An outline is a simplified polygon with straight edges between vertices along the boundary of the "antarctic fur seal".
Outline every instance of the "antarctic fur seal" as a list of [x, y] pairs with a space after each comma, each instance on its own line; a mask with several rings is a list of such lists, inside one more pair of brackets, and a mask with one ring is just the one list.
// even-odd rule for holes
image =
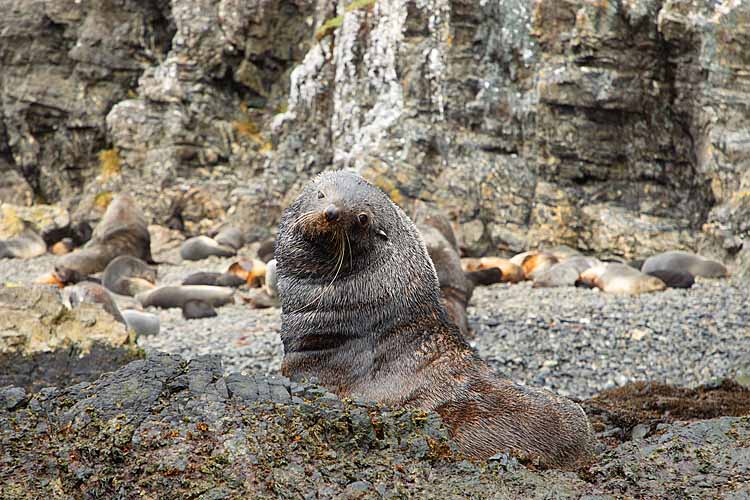
[[533, 279], [533, 287], [537, 288], [546, 287], [551, 287], [574, 286], [580, 275], [584, 271], [601, 263], [597, 258], [589, 257], [578, 255], [557, 263], [550, 268], [536, 274]]
[[205, 259], [211, 256], [226, 257], [232, 257], [237, 254], [237, 250], [230, 246], [221, 244], [216, 240], [207, 236], [197, 236], [189, 239], [182, 243], [180, 250], [180, 257], [185, 260], [195, 261]]
[[509, 259], [511, 263], [521, 266], [524, 274], [524, 278], [528, 280], [533, 280], [539, 274], [549, 269], [555, 264], [559, 262], [559, 259], [550, 253], [542, 251], [533, 250], [518, 254]]
[[574, 467], [591, 458], [593, 438], [591, 427], [581, 407], [548, 391], [526, 387], [496, 375], [463, 338], [441, 304], [438, 277], [415, 225], [385, 194], [352, 172], [336, 171], [321, 174], [307, 184], [298, 198], [283, 212], [276, 245], [278, 285], [282, 308], [281, 338], [285, 349], [281, 372], [292, 379], [313, 378], [342, 397], [354, 396], [387, 404], [433, 410], [440, 415], [460, 449], [473, 457], [486, 458], [505, 450], [538, 460], [542, 466]]
[[[462, 335], [467, 338], [473, 335], [469, 325], [466, 310], [473, 291], [474, 285], [467, 277], [461, 266], [460, 258], [455, 247], [440, 229], [426, 223], [417, 226], [424, 242], [429, 256], [435, 268], [438, 278], [442, 302], [450, 318], [459, 328]], [[452, 230], [448, 225], [448, 230]]]
[[611, 263], [603, 263], [585, 270], [579, 277], [579, 282], [587, 286], [596, 287], [607, 293], [634, 294], [645, 293], [664, 290], [666, 287], [665, 283], [657, 277], [645, 274], [625, 264]]
[[241, 232], [238, 228], [231, 226], [227, 226], [219, 231], [214, 240], [221, 245], [232, 248], [238, 251], [245, 245], [245, 239]]
[[205, 285], [214, 286], [237, 287], [245, 284], [246, 280], [236, 275], [228, 273], [206, 272], [200, 272], [196, 273], [193, 273], [183, 280], [182, 285]]
[[510, 262], [510, 260], [497, 257], [482, 257], [480, 258], [465, 258], [461, 259], [462, 265], [467, 272], [472, 272], [495, 268], [500, 270], [502, 275], [501, 282], [517, 283], [525, 279], [524, 271], [521, 266]]
[[191, 285], [183, 285], [181, 286], [163, 286], [139, 293], [134, 297], [140, 302], [143, 307], [147, 307], [152, 306], [162, 308], [174, 308], [178, 307], [182, 308], [186, 302], [194, 300], [206, 302], [213, 307], [218, 307], [232, 302], [234, 298], [234, 290], [230, 288], [217, 286]]
[[157, 270], [143, 261], [130, 255], [121, 255], [112, 260], [105, 269], [102, 275], [102, 285], [110, 291], [121, 295], [134, 296], [138, 293], [155, 287], [157, 276]]
[[703, 257], [699, 255], [680, 251], [670, 251], [652, 256], [645, 260], [642, 266], [641, 271], [645, 273], [650, 273], [654, 271], [674, 271], [687, 272], [695, 276], [707, 278], [721, 278], [729, 276], [729, 272], [723, 264]]
[[151, 254], [149, 233], [146, 219], [132, 197], [126, 194], [118, 194], [110, 203], [103, 217], [93, 231], [92, 237], [85, 246], [59, 258], [56, 267], [57, 272], [66, 270], [74, 272], [84, 277], [103, 271], [114, 258], [123, 255], [130, 255], [140, 259], [150, 264], [155, 264]]
[[63, 290], [63, 296], [72, 308], [78, 307], [82, 303], [98, 304], [117, 321], [126, 325], [126, 320], [125, 320], [107, 289], [100, 284], [88, 281], [83, 281], [74, 285], [67, 287]]
[[218, 314], [210, 303], [200, 300], [187, 300], [182, 306], [182, 314], [185, 319], [199, 319], [211, 317], [216, 317]]

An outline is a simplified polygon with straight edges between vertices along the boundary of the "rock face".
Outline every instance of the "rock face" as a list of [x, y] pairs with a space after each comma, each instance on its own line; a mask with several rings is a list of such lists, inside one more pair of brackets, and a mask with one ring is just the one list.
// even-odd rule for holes
[[59, 291], [46, 287], [0, 287], [0, 353], [11, 353], [28, 354], [74, 348], [83, 353], [88, 352], [94, 344], [101, 344], [113, 347], [119, 347], [132, 344], [133, 340], [124, 325], [118, 322], [99, 306], [91, 304], [82, 304], [71, 310], [64, 306]]
[[[308, 176], [329, 167], [354, 167], [390, 193], [408, 212], [414, 199], [434, 201], [461, 224], [463, 245], [474, 255], [489, 251], [518, 252], [537, 245], [565, 244], [606, 257], [638, 258], [671, 248], [698, 251], [745, 266], [750, 259], [750, 146], [750, 5], [744, 2], [689, 0], [609, 2], [562, 1], [398, 0], [320, 2], [293, 0], [134, 2], [36, 2], [4, 0], [0, 28], [0, 171], [23, 177], [37, 199], [64, 202], [76, 219], [98, 217], [97, 199], [133, 185], [151, 222], [183, 230], [189, 235], [211, 232], [224, 218], [234, 221], [251, 241], [270, 233], [286, 203]], [[30, 203], [21, 184], [12, 202]]]
[[51, 205], [37, 205], [30, 207], [14, 205], [3, 203], [0, 207], [0, 240], [9, 239], [20, 234], [23, 228], [23, 222], [30, 223], [39, 233], [42, 238], [47, 242], [53, 243], [60, 240], [69, 228], [70, 224], [70, 218], [67, 210], [59, 206]]
[[0, 389], [0, 497], [18, 499], [62, 496], [72, 491], [83, 497], [233, 498], [250, 496], [257, 498], [299, 497], [312, 494], [322, 498], [401, 497], [437, 498], [602, 497], [662, 497], [741, 496], [750, 493], [745, 478], [750, 471], [750, 457], [746, 448], [750, 433], [750, 421], [745, 417], [729, 417], [660, 426], [655, 432], [633, 430], [634, 438], [601, 455], [594, 466], [578, 474], [555, 471], [537, 472], [504, 455], [483, 463], [471, 463], [457, 454], [436, 414], [395, 410], [360, 401], [342, 401], [316, 386], [294, 384], [285, 379], [234, 374], [225, 377], [218, 357], [203, 357], [187, 362], [174, 355], [159, 354], [133, 362], [92, 382], [61, 388], [47, 388], [33, 395], [15, 386]]

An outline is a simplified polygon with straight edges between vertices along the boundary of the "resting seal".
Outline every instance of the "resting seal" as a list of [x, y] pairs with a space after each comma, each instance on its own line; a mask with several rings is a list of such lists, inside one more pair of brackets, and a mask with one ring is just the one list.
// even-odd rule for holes
[[214, 239], [207, 236], [197, 236], [189, 239], [182, 243], [180, 250], [180, 257], [185, 260], [195, 261], [205, 259], [211, 256], [226, 257], [234, 257], [238, 251], [234, 248], [220, 243]]
[[293, 379], [316, 377], [319, 382], [342, 397], [354, 396], [391, 405], [433, 410], [440, 415], [460, 449], [473, 457], [486, 458], [505, 450], [538, 460], [542, 466], [574, 467], [591, 457], [593, 438], [590, 425], [581, 407], [546, 390], [529, 388], [497, 376], [467, 343], [441, 305], [438, 277], [415, 225], [385, 194], [354, 173], [340, 171], [321, 174], [305, 186], [300, 196], [285, 210], [280, 223], [276, 251], [279, 295], [282, 307], [281, 337], [285, 350], [281, 373]]
[[649, 274], [655, 271], [670, 271], [687, 272], [694, 276], [709, 278], [722, 278], [730, 275], [727, 269], [722, 263], [707, 259], [699, 255], [678, 251], [669, 251], [647, 258], [643, 264], [641, 271]]
[[157, 270], [139, 259], [128, 255], [124, 255], [115, 258], [108, 264], [103, 273], [102, 278], [102, 285], [110, 291], [118, 294], [132, 297], [141, 292], [155, 287], [157, 276]]
[[588, 269], [581, 273], [579, 280], [576, 284], [581, 284], [591, 287], [596, 287], [607, 293], [636, 294], [665, 290], [666, 284], [659, 278], [645, 274], [625, 264], [613, 263], [603, 263]]

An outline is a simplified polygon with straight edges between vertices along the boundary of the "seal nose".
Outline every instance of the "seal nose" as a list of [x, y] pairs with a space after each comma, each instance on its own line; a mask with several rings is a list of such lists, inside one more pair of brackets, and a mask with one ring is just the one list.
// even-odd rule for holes
[[330, 222], [336, 221], [339, 215], [339, 211], [337, 207], [333, 205], [329, 205], [325, 210], [324, 213], [327, 221]]

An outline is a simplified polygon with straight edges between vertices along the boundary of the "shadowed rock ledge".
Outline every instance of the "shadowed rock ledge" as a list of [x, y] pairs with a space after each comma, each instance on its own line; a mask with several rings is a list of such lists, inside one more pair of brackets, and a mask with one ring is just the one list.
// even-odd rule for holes
[[0, 498], [16, 499], [46, 496], [57, 498], [233, 498], [250, 495], [255, 498], [318, 497], [325, 498], [388, 498], [410, 496], [433, 498], [577, 497], [581, 495], [673, 497], [750, 494], [745, 478], [750, 471], [750, 417], [729, 417], [660, 426], [651, 436], [626, 442], [601, 455], [593, 466], [576, 474], [528, 469], [504, 455], [485, 463], [473, 463], [456, 455], [436, 414], [389, 409], [370, 403], [340, 400], [316, 386], [294, 384], [282, 378], [251, 377], [234, 374], [225, 377], [218, 357], [201, 357], [188, 362], [175, 355], [157, 354], [130, 364], [93, 382], [28, 394], [20, 388], [0, 388]]

